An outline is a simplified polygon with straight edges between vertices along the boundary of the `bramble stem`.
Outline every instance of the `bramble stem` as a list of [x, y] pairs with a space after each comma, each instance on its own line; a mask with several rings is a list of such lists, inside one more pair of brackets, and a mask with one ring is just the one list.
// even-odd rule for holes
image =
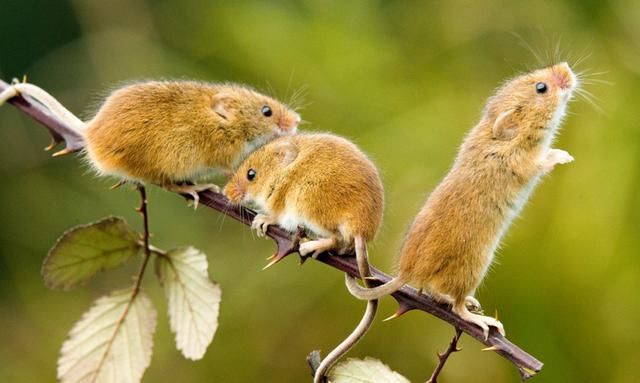
[[426, 383], [437, 383], [437, 379], [445, 364], [449, 357], [453, 353], [462, 350], [456, 346], [462, 334], [462, 331], [456, 327], [455, 334], [450, 343], [447, 349], [442, 353], [437, 354], [439, 361], [430, 378]]

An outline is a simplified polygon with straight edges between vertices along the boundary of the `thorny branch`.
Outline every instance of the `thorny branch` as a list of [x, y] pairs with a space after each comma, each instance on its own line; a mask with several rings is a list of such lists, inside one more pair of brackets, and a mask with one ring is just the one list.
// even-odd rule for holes
[[[487, 346], [485, 350], [494, 351], [514, 364], [518, 369], [523, 381], [533, 376], [542, 369], [543, 363], [527, 353], [498, 333], [492, 328], [488, 338], [484, 339], [482, 330], [478, 327], [463, 320], [451, 311], [448, 305], [436, 302], [426, 295], [420, 293], [414, 288], [406, 285], [391, 296], [400, 304], [396, 316], [411, 310], [418, 310], [426, 312], [452, 325]], [[72, 152], [82, 150], [84, 139], [50, 113], [38, 103], [27, 97], [19, 96], [8, 101], [24, 113], [45, 126], [51, 132], [54, 142], [48, 149], [63, 141], [67, 144], [65, 152]], [[222, 194], [207, 191], [200, 193], [200, 203], [229, 216], [249, 226], [256, 213], [248, 209], [232, 205], [228, 201]], [[278, 261], [297, 251], [297, 241], [296, 237], [276, 226], [270, 226], [266, 234], [277, 243], [277, 251], [274, 255], [273, 260]], [[359, 276], [354, 256], [336, 256], [329, 253], [322, 253], [316, 260], [355, 277]], [[370, 281], [373, 286], [384, 284], [390, 280], [390, 276], [372, 267], [371, 272], [373, 277]], [[0, 92], [7, 88], [8, 84], [0, 80]]]
[[447, 349], [442, 353], [437, 353], [438, 359], [438, 363], [432, 374], [430, 378], [426, 383], [437, 383], [437, 379], [445, 364], [449, 357], [452, 353], [460, 351], [462, 349], [457, 347], [457, 344], [462, 334], [462, 332], [459, 328], [455, 328], [455, 334], [450, 343]]

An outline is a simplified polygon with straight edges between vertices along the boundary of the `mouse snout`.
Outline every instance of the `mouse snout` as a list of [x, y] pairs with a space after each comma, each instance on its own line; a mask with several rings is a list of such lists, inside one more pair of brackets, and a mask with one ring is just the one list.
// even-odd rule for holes
[[553, 80], [558, 87], [564, 90], [571, 89], [576, 85], [576, 78], [573, 72], [566, 61], [555, 65], [551, 68]]
[[278, 122], [278, 126], [283, 132], [291, 134], [296, 134], [297, 127], [301, 120], [300, 114], [293, 112], [290, 113], [286, 113], [282, 114]]
[[228, 182], [223, 191], [223, 194], [228, 198], [231, 203], [238, 205], [242, 202], [243, 198], [244, 198], [245, 192], [243, 187], [237, 179], [233, 179]]

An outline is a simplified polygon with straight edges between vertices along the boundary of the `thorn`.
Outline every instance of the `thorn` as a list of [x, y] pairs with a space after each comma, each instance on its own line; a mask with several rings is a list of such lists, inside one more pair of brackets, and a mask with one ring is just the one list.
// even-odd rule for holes
[[261, 269], [264, 270], [265, 270], [274, 265], [283, 259], [286, 255], [281, 255], [280, 253], [276, 253], [271, 257], [271, 260], [266, 266]]
[[53, 149], [58, 143], [55, 139], [54, 140], [52, 137], [51, 142], [48, 146], [44, 148], [45, 151], [49, 151]]
[[23, 75], [22, 83], [27, 83], [27, 74], [26, 73], [24, 74]]
[[530, 376], [530, 377], [536, 375], [537, 373], [537, 372], [533, 370], [526, 367], [521, 367], [521, 371], [522, 370]]
[[275, 258], [278, 254], [277, 252], [275, 253], [265, 259], [268, 261], [269, 261]]
[[496, 308], [495, 310], [495, 314], [494, 316], [496, 320], [499, 320], [498, 310]]
[[143, 212], [141, 207], [138, 207], [134, 208], [135, 211], [141, 214], [143, 213], [141, 212]]
[[125, 184], [126, 184], [127, 181], [125, 180], [121, 180], [116, 183], [116, 184], [113, 185], [108, 189], [112, 190], [116, 189], [120, 187]]
[[463, 347], [456, 347], [454, 351], [455, 352], [459, 352], [463, 350]]
[[398, 309], [395, 313], [388, 317], [382, 320], [384, 322], [389, 321], [393, 319], [395, 319], [399, 317], [412, 309], [412, 308], [406, 305], [400, 304]]
[[57, 157], [71, 153], [72, 153], [72, 150], [68, 148], [66, 148], [52, 154], [52, 157]]
[[499, 348], [494, 345], [486, 348], [484, 348], [480, 351], [496, 351], [500, 350]]

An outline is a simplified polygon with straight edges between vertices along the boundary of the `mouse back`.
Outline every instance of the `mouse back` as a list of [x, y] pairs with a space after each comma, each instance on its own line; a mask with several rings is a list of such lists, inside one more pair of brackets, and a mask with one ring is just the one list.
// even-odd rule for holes
[[368, 240], [374, 237], [381, 223], [384, 201], [382, 182], [375, 166], [357, 146], [345, 139], [331, 134], [302, 134], [276, 139], [255, 152], [242, 164], [225, 189], [225, 193], [236, 203], [252, 202], [261, 209], [281, 218], [280, 224], [293, 231], [299, 219], [318, 234], [339, 233], [342, 237], [351, 238], [356, 234]]

